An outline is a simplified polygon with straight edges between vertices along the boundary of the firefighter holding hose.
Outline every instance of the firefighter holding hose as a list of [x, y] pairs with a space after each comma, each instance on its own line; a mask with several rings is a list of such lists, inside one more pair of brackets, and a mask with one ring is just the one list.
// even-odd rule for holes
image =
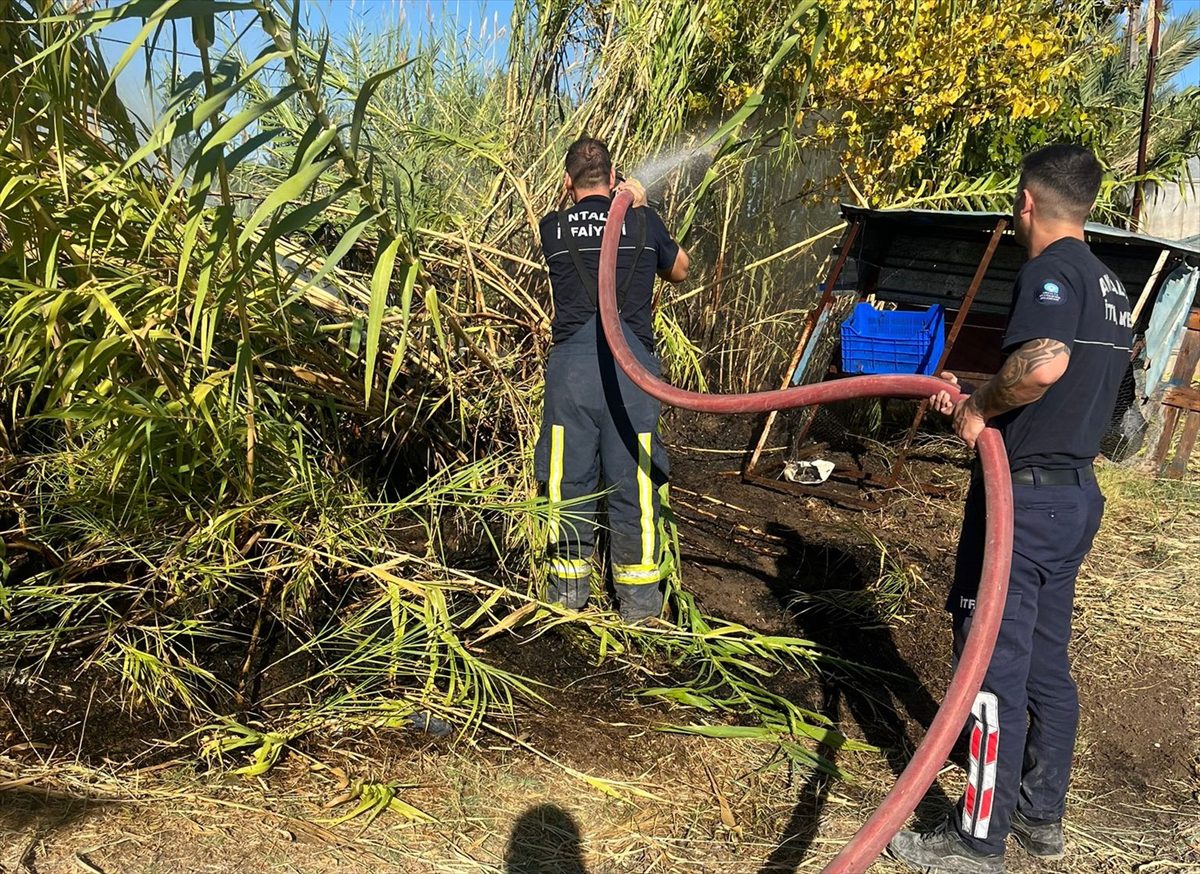
[[[1130, 305], [1119, 278], [1089, 250], [1083, 229], [1099, 189], [1103, 171], [1092, 152], [1074, 145], [1053, 145], [1034, 152], [1024, 158], [1013, 211], [1014, 232], [1030, 256], [1017, 277], [1004, 344], [1007, 357], [998, 374], [955, 405], [946, 391], [930, 398], [933, 408], [953, 417], [954, 431], [971, 448], [989, 421], [1002, 432], [1012, 474], [1014, 513], [1013, 555], [1008, 592], [995, 649], [968, 725], [970, 738], [968, 786], [954, 813], [930, 834], [901, 831], [890, 844], [891, 855], [920, 871], [1002, 873], [1005, 840], [1010, 831], [1026, 852], [1047, 859], [1064, 855], [1063, 817], [1079, 713], [1078, 694], [1069, 669], [1068, 649], [1076, 577], [1100, 524], [1104, 503], [1092, 466], [1129, 362], [1132, 339]], [[984, 494], [978, 474], [970, 485], [948, 607], [953, 617], [955, 657], [961, 653], [973, 619], [984, 545]], [[941, 376], [957, 386], [952, 373]]]
[[617, 268], [617, 291], [623, 332], [639, 361], [657, 375], [658, 369], [652, 323], [653, 293], [656, 275], [673, 284], [686, 280], [690, 259], [646, 201], [644, 189], [634, 179], [619, 184], [608, 149], [602, 141], [584, 136], [567, 149], [563, 184], [573, 206], [544, 216], [540, 224], [541, 243], [549, 274], [554, 306], [551, 349], [546, 368], [543, 425], [534, 456], [536, 478], [545, 484], [550, 503], [547, 600], [578, 610], [587, 605], [594, 573], [597, 492], [605, 491], [612, 576], [620, 613], [627, 622], [658, 615], [662, 610], [665, 542], [659, 519], [667, 484], [668, 460], [657, 431], [661, 404], [632, 383], [614, 362], [598, 316], [598, 275], [601, 240], [614, 190], [628, 189], [634, 202], [621, 228]]

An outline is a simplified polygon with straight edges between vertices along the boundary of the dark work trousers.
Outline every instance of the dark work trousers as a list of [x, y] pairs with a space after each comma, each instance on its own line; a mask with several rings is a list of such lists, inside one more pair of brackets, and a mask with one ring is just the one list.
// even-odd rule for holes
[[[604, 491], [610, 535], [609, 551], [613, 580], [622, 614], [632, 619], [659, 614], [662, 603], [660, 561], [664, 543], [659, 524], [668, 475], [668, 461], [657, 432], [661, 408], [659, 402], [634, 385], [616, 364], [605, 341], [599, 319], [595, 316], [568, 338], [555, 344], [549, 354], [546, 373], [543, 426], [535, 452], [535, 475], [546, 484], [551, 506], [548, 552], [550, 590], [547, 598], [579, 610], [585, 603], [590, 589], [598, 492]], [[657, 376], [660, 368], [655, 357], [626, 326], [624, 335], [639, 361]]]
[[[1101, 523], [1104, 501], [1090, 467], [1080, 471], [1081, 483], [1066, 485], [1014, 485], [1014, 545], [1008, 593], [995, 650], [967, 727], [970, 741], [968, 787], [957, 808], [956, 825], [965, 842], [977, 852], [1002, 854], [1014, 809], [1033, 822], [1057, 821], [1063, 816], [1078, 721], [1078, 694], [1070, 673], [1068, 652], [1076, 576]], [[953, 616], [955, 662], [962, 652], [971, 625], [982, 561], [985, 527], [984, 488], [977, 471], [968, 493], [953, 586], [946, 606]]]

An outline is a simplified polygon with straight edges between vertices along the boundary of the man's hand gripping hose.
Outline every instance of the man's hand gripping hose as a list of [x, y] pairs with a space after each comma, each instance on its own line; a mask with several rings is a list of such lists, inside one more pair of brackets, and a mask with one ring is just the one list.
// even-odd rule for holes
[[[987, 529], [983, 565], [974, 618], [966, 645], [944, 699], [921, 745], [885, 800], [836, 857], [823, 870], [825, 874], [863, 874], [906, 821], [936, 777], [967, 719], [993, 653], [1007, 591], [1013, 536], [1013, 494], [1006, 452], [1000, 434], [990, 426], [979, 436], [977, 447], [985, 486]], [[947, 390], [948, 383], [931, 377], [912, 375], [869, 375], [773, 391], [725, 395], [684, 391], [660, 380], [640, 365], [630, 350], [620, 326], [616, 300], [616, 265], [621, 227], [632, 199], [629, 191], [618, 191], [612, 201], [602, 242], [598, 280], [600, 313], [606, 338], [616, 362], [636, 385], [665, 404], [697, 411], [716, 413], [757, 413], [866, 397], [927, 398]], [[956, 387], [948, 389], [954, 402], [962, 397]]]

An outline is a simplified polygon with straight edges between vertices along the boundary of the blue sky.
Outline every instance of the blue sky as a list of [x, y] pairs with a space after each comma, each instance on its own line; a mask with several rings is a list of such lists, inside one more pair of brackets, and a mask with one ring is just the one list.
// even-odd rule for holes
[[[475, 38], [491, 39], [497, 31], [507, 33], [515, 0], [301, 0], [311, 34], [327, 28], [335, 37], [405, 27], [421, 32], [452, 27], [461, 32], [468, 32]], [[151, 99], [146, 83], [146, 66], [143, 53], [139, 52], [126, 68], [118, 81], [118, 89], [124, 99], [139, 115], [149, 119]], [[105, 28], [101, 35], [101, 45], [110, 64], [115, 64], [140, 30], [140, 21], [125, 21]], [[180, 70], [185, 73], [200, 69], [188, 26], [181, 22], [179, 26]], [[243, 14], [218, 17], [217, 41], [219, 45], [231, 38], [233, 29], [243, 28], [247, 19]], [[169, 63], [170, 37], [165, 35], [159, 41], [160, 53], [156, 65]], [[247, 51], [258, 50], [258, 42], [246, 46]]]
[[[307, 0], [314, 14], [325, 21], [333, 33], [347, 33], [358, 27], [369, 29], [390, 26], [402, 21], [415, 25], [453, 21], [473, 31], [478, 31], [480, 23], [498, 21], [500, 27], [505, 27], [511, 16], [514, 4], [512, 0], [411, 0]], [[1179, 77], [1184, 84], [1200, 85], [1200, 59], [1196, 59]], [[1172, 14], [1180, 14], [1200, 7], [1200, 0], [1169, 0]]]
[[1192, 85], [1200, 85], [1200, 58], [1190, 64], [1180, 75], [1180, 79], [1182, 83]]
[[357, 27], [372, 28], [393, 26], [403, 21], [412, 26], [435, 24], [451, 21], [477, 32], [481, 22], [498, 19], [501, 27], [506, 27], [513, 9], [513, 0], [408, 0], [308, 0], [313, 13], [322, 17], [334, 33], [345, 33]]
[[[478, 37], [482, 29], [486, 37], [508, 29], [515, 0], [301, 0], [312, 31], [327, 27], [334, 36], [384, 30], [403, 25], [417, 31], [438, 30], [450, 26]], [[119, 90], [128, 103], [143, 116], [149, 116], [149, 95], [145, 86], [145, 65], [140, 52], [119, 80]], [[111, 63], [115, 63], [139, 28], [136, 22], [125, 22], [105, 29], [102, 44]], [[1200, 85], [1200, 58], [1180, 74], [1181, 84]], [[1171, 14], [1179, 14], [1200, 7], [1200, 0], [1171, 0]], [[180, 50], [194, 53], [188, 28], [180, 27]], [[182, 69], [187, 72], [198, 68], [198, 60], [184, 56], [180, 60]], [[225, 36], [229, 35], [227, 18]], [[169, 47], [169, 39], [161, 43]]]
[[[1180, 75], [1181, 84], [1200, 85], [1200, 59], [1197, 59], [1184, 70]], [[1200, 6], [1200, 0], [1170, 0], [1171, 13], [1177, 15], [1194, 10]]]

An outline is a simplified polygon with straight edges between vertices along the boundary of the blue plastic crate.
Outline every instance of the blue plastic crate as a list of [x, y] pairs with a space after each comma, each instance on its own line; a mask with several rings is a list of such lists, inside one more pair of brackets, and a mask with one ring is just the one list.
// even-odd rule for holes
[[945, 344], [944, 325], [944, 308], [937, 304], [924, 311], [878, 311], [867, 303], [859, 303], [841, 327], [842, 372], [856, 374], [909, 373], [929, 375], [935, 372]]

